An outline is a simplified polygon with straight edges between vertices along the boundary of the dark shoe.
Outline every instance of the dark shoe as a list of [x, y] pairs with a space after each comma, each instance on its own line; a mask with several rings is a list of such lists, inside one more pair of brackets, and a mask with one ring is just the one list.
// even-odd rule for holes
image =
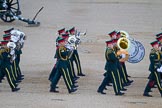
[[122, 89], [120, 90], [122, 91], [126, 91], [128, 89], [124, 88]]
[[105, 92], [99, 90], [96, 92], [103, 94], [107, 94]]
[[151, 90], [148, 92], [152, 92], [152, 90]]
[[21, 77], [19, 78], [18, 79], [18, 80], [22, 80], [25, 79]]
[[120, 92], [116, 94], [115, 95], [121, 96], [125, 94], [125, 93]]
[[21, 81], [22, 80], [17, 80], [16, 83], [20, 83]]
[[108, 83], [107, 86], [112, 86], [112, 85]]
[[50, 89], [50, 92], [58, 93], [60, 92], [54, 89]]
[[132, 77], [128, 75], [127, 75], [127, 77]]
[[78, 90], [73, 88], [68, 92], [71, 93], [76, 91]]
[[73, 81], [75, 81], [79, 78], [73, 78]]
[[72, 88], [77, 88], [79, 86], [77, 85], [72, 85]]
[[150, 97], [152, 97], [152, 95], [147, 94], [149, 93], [144, 93], [143, 96]]
[[81, 73], [82, 74], [78, 74], [78, 76], [85, 76], [85, 74]]
[[132, 84], [129, 83], [124, 83], [123, 86], [128, 86]]
[[21, 77], [24, 77], [24, 75], [21, 75]]
[[102, 94], [106, 94], [106, 93], [102, 91], [103, 92], [99, 92]]
[[74, 78], [79, 79], [81, 77], [75, 76], [74, 77]]
[[133, 80], [128, 80], [128, 83], [131, 83], [129, 84], [133, 83]]
[[108, 90], [106, 87], [103, 89]]
[[79, 82], [76, 81], [73, 82], [74, 84]]
[[19, 88], [15, 88], [11, 90], [13, 91], [11, 92], [15, 92], [21, 89]]

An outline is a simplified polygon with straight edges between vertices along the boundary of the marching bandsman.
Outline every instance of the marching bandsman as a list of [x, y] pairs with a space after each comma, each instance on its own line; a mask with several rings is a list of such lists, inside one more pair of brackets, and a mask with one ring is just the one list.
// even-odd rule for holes
[[[48, 79], [48, 80], [52, 81], [52, 80], [55, 75], [57, 69], [56, 68], [57, 59], [56, 55], [57, 57], [56, 53], [55, 53], [54, 58], [55, 60], [56, 58], [56, 62], [54, 66], [55, 67], [53, 67]], [[58, 45], [58, 41], [62, 36], [61, 35], [65, 33], [65, 28], [61, 28], [63, 29], [59, 29], [57, 32], [57, 36], [58, 35], [56, 39], [56, 51], [55, 52], [56, 52], [59, 46]]]
[[73, 46], [69, 44], [68, 43], [69, 34], [62, 34], [62, 39], [63, 37], [66, 42], [66, 46], [68, 54], [68, 68], [70, 77], [73, 84], [71, 85], [74, 85], [76, 79], [75, 78], [74, 68], [72, 58], [73, 53], [74, 49], [74, 46]]
[[51, 85], [50, 92], [54, 92], [56, 93], [60, 92], [56, 90], [56, 86], [61, 76], [63, 76], [63, 78], [69, 93], [75, 92], [77, 89], [74, 88], [70, 81], [70, 78], [68, 74], [69, 70], [68, 69], [68, 62], [67, 64], [68, 57], [67, 48], [65, 46], [66, 42], [65, 41], [61, 36], [57, 41], [58, 41], [58, 47], [56, 53], [57, 60], [56, 67], [56, 72], [52, 79]]
[[111, 39], [110, 41], [106, 41], [107, 47], [106, 46], [105, 56], [106, 60], [105, 69], [106, 70], [105, 77], [98, 89], [97, 92], [102, 94], [106, 94], [106, 93], [102, 91], [104, 90], [106, 85], [107, 85], [107, 83], [111, 81], [113, 83], [113, 87], [114, 89], [115, 95], [121, 95], [125, 94], [121, 92], [120, 89], [119, 80], [118, 82], [119, 78], [118, 80], [117, 65], [117, 63], [118, 59], [116, 55], [115, 54], [114, 50], [113, 49], [113, 43]]
[[[3, 45], [0, 50], [1, 56], [0, 55], [1, 63], [1, 71], [7, 78], [7, 79], [13, 93], [14, 92], [20, 90], [20, 88], [17, 88], [17, 85], [14, 81], [12, 72], [11, 67], [11, 62], [13, 53], [12, 53], [10, 48], [7, 47], [8, 42], [6, 41], [1, 41], [2, 46]], [[15, 47], [16, 46], [12, 46], [15, 44], [9, 46]]]
[[22, 32], [18, 30], [13, 30], [9, 33], [11, 34], [11, 38], [10, 41], [15, 43], [16, 44], [15, 53], [16, 57], [13, 63], [14, 65], [14, 67], [16, 67], [15, 71], [17, 71], [17, 79], [21, 81], [21, 80], [25, 78], [23, 78], [24, 76], [22, 73], [19, 65], [20, 61], [20, 56], [22, 53], [22, 49], [24, 45], [24, 40], [25, 42], [26, 37], [24, 33], [25, 32]]
[[120, 53], [122, 54], [119, 53], [118, 55], [118, 53], [120, 50], [117, 45], [117, 43], [118, 39], [114, 39], [112, 40], [113, 44], [113, 48], [116, 55], [118, 57], [117, 62], [117, 71], [118, 75], [117, 73], [118, 77], [118, 81], [120, 82], [118, 82], [120, 86], [120, 90], [126, 91], [124, 90], [126, 90], [123, 85], [126, 83], [125, 78], [124, 69], [123, 71], [122, 67], [120, 63], [120, 59], [123, 58], [127, 57], [125, 56], [127, 55]]
[[151, 97], [153, 96], [149, 94], [149, 93], [151, 89], [154, 85], [156, 82], [159, 91], [161, 95], [162, 98], [162, 88], [160, 80], [161, 79], [160, 76], [160, 72], [162, 72], [162, 68], [160, 68], [161, 66], [161, 60], [160, 62], [161, 57], [159, 49], [159, 42], [157, 41], [153, 41], [155, 42], [150, 43], [153, 48], [152, 48], [149, 56], [150, 62], [149, 68], [150, 74], [149, 80], [144, 91], [143, 96]]
[[[161, 57], [162, 55], [162, 33], [160, 33], [156, 35], [158, 37], [156, 38], [160, 43], [160, 47]], [[162, 78], [162, 72], [160, 76], [161, 76], [161, 80]], [[162, 59], [161, 62], [162, 64]]]
[[[81, 65], [78, 52], [77, 49], [77, 45], [76, 45], [74, 50], [73, 51], [72, 60], [76, 63], [77, 69], [77, 75], [80, 76], [85, 76], [85, 74], [83, 74], [81, 67]], [[72, 27], [69, 31], [69, 36], [71, 36], [76, 35], [76, 32], [75, 27]], [[76, 37], [77, 36], [75, 36], [75, 37]]]
[[[124, 85], [126, 86], [130, 85], [133, 81], [134, 80], [131, 80], [127, 77], [130, 77], [127, 72], [126, 65], [125, 66], [125, 61], [120, 61], [120, 65], [121, 65], [124, 77], [124, 83], [125, 81]], [[125, 37], [127, 36], [123, 36], [120, 32], [121, 31], [117, 32], [116, 38], [119, 39], [120, 38]], [[127, 58], [130, 56], [128, 55], [127, 54], [128, 57]]]
[[[121, 60], [119, 60], [119, 65], [121, 65], [117, 67], [119, 67], [119, 71], [122, 79], [121, 78], [123, 85], [123, 86], [127, 86], [131, 84], [133, 81], [134, 80], [129, 80], [126, 68], [125, 61]], [[111, 32], [110, 31], [109, 35], [112, 40], [114, 40], [115, 44], [114, 48], [117, 54], [117, 52], [118, 52], [124, 55], [128, 55], [126, 57], [128, 60], [128, 56], [129, 56], [127, 52], [127, 54], [123, 54], [122, 52], [126, 53], [126, 51], [121, 51], [121, 49], [119, 49], [118, 45], [117, 47], [117, 42], [119, 38], [126, 37], [126, 35], [125, 34], [121, 34], [120, 31], [115, 31], [115, 30]]]

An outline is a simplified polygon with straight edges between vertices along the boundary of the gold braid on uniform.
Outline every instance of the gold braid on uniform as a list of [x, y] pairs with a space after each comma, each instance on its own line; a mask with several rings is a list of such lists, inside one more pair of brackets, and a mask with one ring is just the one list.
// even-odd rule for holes
[[118, 54], [116, 53], [120, 50], [117, 45], [114, 45], [113, 48], [116, 54]]
[[2, 59], [2, 53], [6, 52], [9, 53], [10, 51], [11, 50], [7, 47], [1, 47], [0, 50], [0, 56]]
[[59, 54], [61, 59], [63, 60], [67, 60], [68, 57], [66, 55], [66, 58], [64, 58], [61, 56], [61, 52], [64, 51], [66, 51], [66, 48], [63, 46], [62, 45], [59, 49]]
[[161, 57], [160, 58], [161, 54], [160, 56], [160, 51], [153, 48], [154, 49], [151, 49], [150, 55], [155, 54], [159, 57], [153, 61], [158, 62], [159, 62]]
[[120, 59], [122, 57], [119, 55], [117, 55], [117, 52], [121, 50], [120, 49], [116, 44], [115, 46], [114, 44], [113, 49], [117, 58]]
[[113, 49], [109, 48], [107, 48], [105, 58], [106, 56], [106, 60], [110, 60], [109, 59], [108, 55], [113, 52]]

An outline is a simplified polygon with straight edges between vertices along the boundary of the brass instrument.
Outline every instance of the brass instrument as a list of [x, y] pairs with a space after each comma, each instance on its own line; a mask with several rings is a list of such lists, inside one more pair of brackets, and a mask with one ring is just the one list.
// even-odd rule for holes
[[129, 39], [125, 38], [127, 37], [121, 37], [123, 38], [119, 38], [117, 42], [117, 46], [121, 49], [125, 50], [129, 50], [128, 49], [130, 45], [130, 43]]
[[131, 63], [137, 63], [141, 61], [144, 57], [145, 53], [145, 49], [144, 47], [139, 41], [135, 40], [129, 36], [129, 35], [126, 31], [120, 30], [119, 33], [120, 31], [120, 36], [122, 36], [118, 39], [117, 43], [117, 47], [121, 50], [118, 50], [116, 54], [118, 55], [116, 56], [122, 57], [124, 57], [119, 60], [121, 62], [129, 61], [127, 62]]
[[120, 30], [121, 37], [129, 38], [129, 35], [126, 31]]
[[118, 55], [125, 54], [125, 58], [123, 58], [119, 59], [120, 62], [124, 62], [128, 60], [129, 59], [129, 55], [127, 51], [122, 49], [118, 51], [117, 54]]
[[118, 57], [119, 56], [123, 54], [125, 54], [125, 58], [122, 58], [118, 61], [123, 62], [124, 62], [128, 60], [129, 56], [128, 49], [130, 45], [130, 43], [129, 39], [125, 38], [127, 37], [121, 37], [123, 38], [119, 38], [117, 42], [117, 46], [118, 46], [120, 50], [118, 51], [117, 52]]

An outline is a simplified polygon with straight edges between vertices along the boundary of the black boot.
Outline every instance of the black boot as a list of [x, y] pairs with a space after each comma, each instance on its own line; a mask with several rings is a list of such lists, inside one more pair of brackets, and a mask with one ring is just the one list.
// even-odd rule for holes
[[85, 74], [81, 73], [79, 74], [77, 75], [79, 76], [87, 76]]
[[144, 93], [143, 96], [150, 97], [151, 97], [153, 96], [148, 93]]
[[126, 93], [119, 92], [114, 95], [116, 95], [121, 96], [125, 94]]
[[73, 88], [68, 92], [71, 93], [77, 91], [77, 89]]
[[106, 93], [100, 90], [97, 90], [97, 92], [102, 94], [106, 94]]
[[60, 92], [54, 89], [50, 89], [50, 92], [58, 93]]
[[13, 87], [12, 92], [15, 92], [21, 89], [19, 88], [14, 88]]

